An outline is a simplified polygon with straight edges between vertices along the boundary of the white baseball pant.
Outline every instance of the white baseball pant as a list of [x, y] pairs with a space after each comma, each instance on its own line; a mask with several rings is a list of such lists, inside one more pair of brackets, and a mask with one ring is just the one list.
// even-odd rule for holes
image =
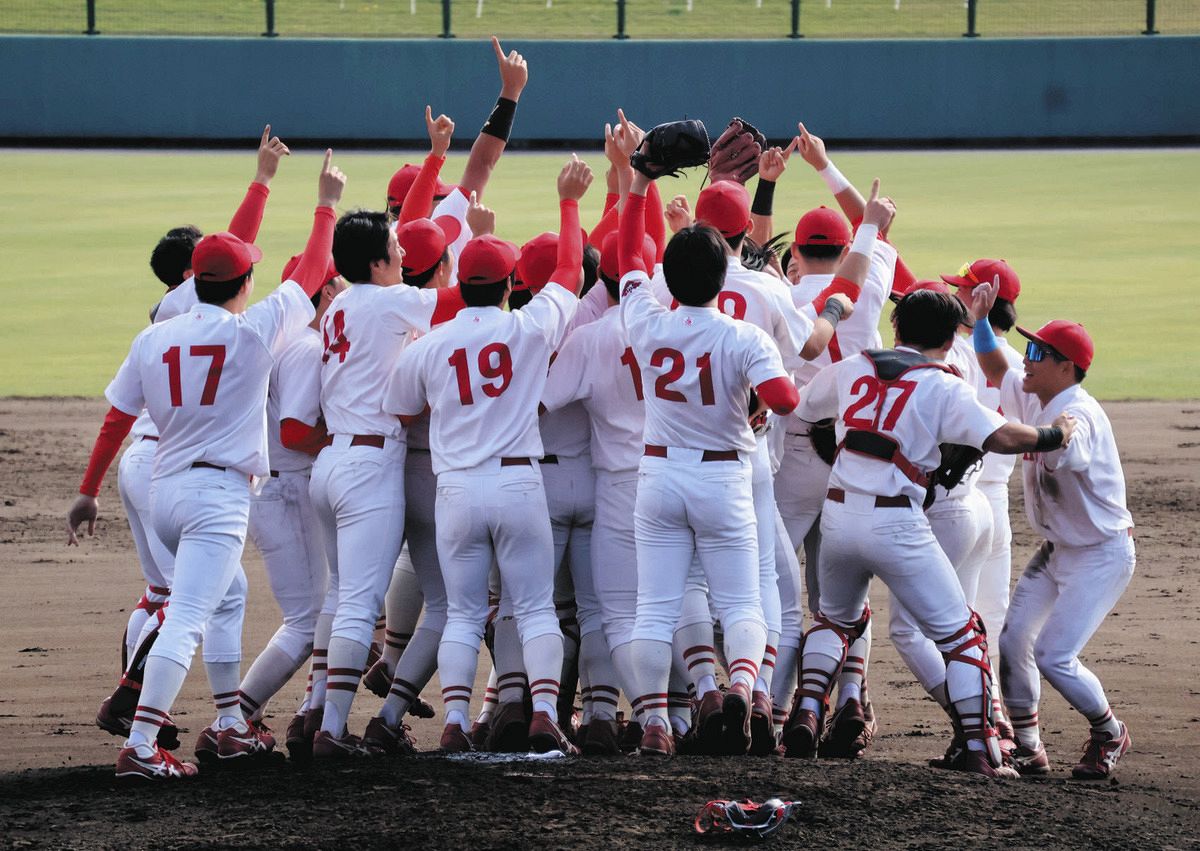
[[1002, 631], [1008, 610], [1011, 585], [1011, 546], [1012, 534], [1009, 510], [1009, 489], [1007, 481], [999, 482], [980, 481], [976, 486], [988, 501], [992, 516], [992, 533], [990, 545], [982, 563], [974, 607], [983, 619], [989, 634], [989, 651], [994, 658], [999, 651], [999, 637]]

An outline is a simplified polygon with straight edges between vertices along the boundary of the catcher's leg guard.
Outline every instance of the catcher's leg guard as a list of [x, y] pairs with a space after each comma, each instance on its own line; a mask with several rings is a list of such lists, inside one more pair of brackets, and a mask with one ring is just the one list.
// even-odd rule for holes
[[935, 642], [947, 665], [946, 687], [950, 713], [957, 732], [967, 741], [981, 741], [991, 764], [996, 767], [1002, 765], [1002, 755], [993, 719], [991, 695], [992, 675], [988, 654], [986, 631], [979, 615], [972, 610], [970, 619], [963, 627], [952, 635]]
[[794, 717], [806, 698], [816, 702], [819, 707], [819, 714], [823, 716], [835, 678], [845, 663], [848, 650], [851, 644], [864, 634], [870, 622], [871, 614], [870, 608], [866, 605], [859, 620], [851, 625], [838, 624], [819, 612], [814, 616], [813, 625], [805, 634], [802, 644], [799, 680], [791, 713]]

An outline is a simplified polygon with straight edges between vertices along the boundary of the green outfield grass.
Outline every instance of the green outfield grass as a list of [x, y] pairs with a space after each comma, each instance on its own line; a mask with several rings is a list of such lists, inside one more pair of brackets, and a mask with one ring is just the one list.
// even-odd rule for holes
[[[659, 0], [627, 0], [626, 33], [635, 38], [782, 38], [791, 31], [791, 0], [691, 0]], [[436, 0], [276, 0], [276, 31], [284, 37], [434, 37], [442, 32], [442, 4]], [[481, 38], [492, 34], [517, 38], [610, 38], [616, 31], [616, 3], [608, 0], [459, 0], [452, 4], [452, 31], [459, 37]], [[803, 0], [799, 29], [808, 37], [960, 37], [966, 28], [966, 6], [959, 0]], [[1135, 35], [1144, 29], [1146, 0], [979, 0], [976, 31], [987, 36]], [[183, 4], [175, 0], [97, 0], [97, 27], [104, 34], [260, 35], [266, 25], [262, 0], [207, 0]], [[77, 0], [0, 0], [0, 31], [79, 34], [86, 26], [85, 4]], [[1200, 10], [1194, 0], [1157, 0], [1157, 28], [1164, 33], [1200, 32]]]
[[[1022, 324], [1037, 326], [1053, 317], [1081, 320], [1097, 340], [1098, 354], [1087, 386], [1101, 398], [1200, 398], [1200, 376], [1192, 360], [1200, 317], [1200, 211], [1194, 196], [1200, 181], [1200, 151], [955, 152], [862, 153], [837, 155], [842, 170], [861, 187], [878, 175], [899, 206], [893, 238], [918, 277], [954, 272], [962, 262], [981, 256], [1004, 257], [1016, 268], [1025, 286], [1018, 305]], [[0, 185], [10, 187], [0, 199], [0, 288], [10, 320], [7, 363], [0, 376], [0, 395], [95, 395], [101, 393], [162, 290], [147, 266], [150, 249], [166, 228], [192, 222], [207, 232], [224, 229], [254, 171], [253, 148], [244, 153], [182, 152], [167, 153], [6, 151], [0, 159]], [[500, 234], [518, 242], [557, 225], [554, 179], [564, 154], [508, 155], [502, 160], [484, 201], [498, 210]], [[259, 297], [273, 286], [286, 259], [302, 248], [310, 226], [319, 156], [300, 151], [285, 161], [274, 186], [259, 240], [266, 256], [257, 271]], [[419, 154], [351, 154], [335, 158], [350, 178], [343, 207], [380, 205], [388, 177], [404, 161], [419, 161]], [[806, 208], [830, 201], [810, 168], [795, 160], [777, 192], [777, 223], [782, 230]], [[583, 204], [584, 223], [595, 222], [604, 194], [601, 175]], [[666, 183], [663, 194], [695, 193], [700, 175]], [[463, 156], [452, 156], [443, 173], [451, 182], [462, 172]], [[596, 151], [584, 157], [600, 172], [604, 157]]]

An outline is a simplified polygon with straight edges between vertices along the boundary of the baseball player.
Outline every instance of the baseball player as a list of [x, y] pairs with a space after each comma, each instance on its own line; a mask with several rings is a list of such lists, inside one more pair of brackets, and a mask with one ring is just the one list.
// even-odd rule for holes
[[[945, 659], [947, 695], [966, 745], [953, 767], [991, 777], [1014, 775], [1003, 763], [995, 731], [990, 722], [990, 672], [982, 623], [967, 605], [952, 566], [936, 542], [921, 507], [930, 470], [940, 465], [940, 443], [957, 443], [1006, 454], [1050, 450], [1068, 443], [1075, 421], [1067, 416], [1056, 417], [1053, 427], [1039, 429], [1006, 422], [999, 414], [979, 403], [971, 387], [942, 362], [960, 325], [970, 320], [963, 306], [950, 295], [922, 290], [903, 298], [895, 309], [896, 350], [869, 350], [831, 366], [808, 383], [798, 413], [808, 423], [834, 416], [839, 448], [830, 477], [826, 503], [821, 512], [820, 608], [804, 638], [800, 688], [783, 739], [789, 756], [811, 757], [816, 755], [821, 721], [833, 679], [846, 656], [849, 644], [871, 619], [866, 597], [870, 578], [877, 575], [935, 643]], [[890, 201], [871, 198], [859, 232], [884, 225], [895, 211]]]
[[[149, 487], [158, 433], [148, 414], [142, 411], [133, 427], [131, 444], [122, 455], [118, 470], [118, 487], [147, 587], [127, 622], [122, 658], [124, 673], [116, 691], [101, 704], [96, 719], [97, 725], [111, 734], [127, 737], [137, 703], [146, 659], [164, 617], [174, 559], [154, 531], [149, 504]], [[257, 155], [256, 175], [229, 224], [229, 232], [252, 244], [258, 232], [269, 191], [269, 185], [277, 171], [280, 159], [290, 153], [286, 145], [270, 134], [270, 125], [264, 128]], [[191, 254], [202, 233], [192, 225], [172, 229], [156, 244], [150, 259], [151, 268], [170, 294], [182, 285], [193, 290]], [[177, 744], [174, 725], [168, 721], [160, 729], [159, 741], [169, 748]], [[157, 305], [151, 311], [151, 321], [168, 319], [171, 314]], [[213, 651], [223, 642], [214, 628]], [[208, 661], [217, 661], [213, 656], [206, 654]]]
[[558, 725], [556, 704], [562, 663], [562, 638], [553, 606], [553, 544], [538, 458], [544, 455], [535, 420], [551, 353], [557, 348], [576, 309], [583, 255], [577, 203], [591, 181], [591, 171], [573, 156], [558, 178], [561, 218], [557, 268], [548, 285], [519, 312], [499, 310], [508, 296], [517, 259], [517, 247], [488, 235], [469, 242], [460, 259], [458, 277], [467, 307], [436, 333], [425, 336], [404, 351], [389, 381], [384, 407], [407, 420], [430, 405], [430, 446], [438, 482], [436, 513], [438, 550], [446, 582], [449, 615], [437, 658], [447, 722], [439, 745], [444, 752], [471, 751], [467, 718], [488, 602], [487, 583], [493, 560], [498, 564], [505, 593], [510, 596], [521, 637], [533, 705], [528, 741], [534, 750], [577, 752]]
[[1127, 587], [1136, 564], [1132, 519], [1126, 507], [1124, 478], [1111, 425], [1101, 406], [1081, 386], [1094, 357], [1094, 343], [1081, 325], [1063, 320], [1050, 321], [1036, 332], [1016, 329], [1028, 339], [1023, 370], [1010, 368], [986, 318], [994, 307], [1000, 281], [974, 287], [973, 313], [977, 319], [973, 341], [987, 380], [1000, 388], [1000, 405], [1013, 420], [1026, 423], [1052, 417], [1075, 417], [1075, 436], [1064, 450], [1025, 458], [1022, 466], [1027, 519], [1044, 540], [1017, 582], [1000, 640], [1003, 691], [1018, 745], [1012, 759], [1021, 774], [1045, 774], [1050, 765], [1038, 732], [1039, 673], [1089, 722], [1090, 734], [1072, 776], [1082, 779], [1108, 778], [1132, 743], [1126, 725], [1115, 717], [1097, 676], [1081, 664], [1078, 655]]
[[[778, 414], [790, 413], [797, 397], [773, 340], [752, 324], [735, 322], [714, 308], [728, 269], [727, 244], [716, 230], [703, 226], [684, 228], [671, 239], [663, 258], [667, 287], [682, 307], [671, 312], [653, 297], [640, 252], [644, 234], [644, 206], [649, 177], [639, 170], [634, 177], [620, 222], [621, 318], [642, 376], [646, 406], [645, 453], [640, 466], [635, 519], [638, 565], [638, 598], [633, 640], [615, 652], [627, 655], [626, 668], [634, 674], [634, 707], [643, 714], [642, 754], [668, 756], [675, 752], [666, 708], [673, 637], [694, 552], [698, 553], [724, 631], [731, 683], [722, 705], [724, 727], [740, 731], [744, 749], [749, 747], [752, 694], [766, 646], [767, 633], [759, 597], [757, 538], [750, 461], [755, 443], [746, 415], [752, 386], [763, 403]], [[659, 170], [655, 164], [643, 164], [651, 173]]]
[[[106, 392], [112, 405], [94, 449], [81, 493], [68, 514], [69, 543], [77, 543], [76, 530], [86, 520], [92, 530], [99, 508], [93, 493], [140, 409], [146, 408], [160, 430], [151, 490], [154, 527], [175, 557], [172, 604], [147, 662], [145, 682], [128, 739], [117, 760], [117, 778], [150, 780], [179, 779], [197, 774], [194, 764], [182, 763], [156, 745], [157, 732], [183, 682], [202, 629], [214, 612], [244, 610], [244, 586], [236, 582], [249, 513], [250, 479], [269, 474], [264, 410], [270, 369], [289, 332], [297, 332], [314, 316], [310, 299], [324, 281], [333, 222], [332, 207], [340, 199], [345, 177], [331, 165], [332, 152], [327, 150], [318, 185], [318, 202], [312, 233], [297, 275], [305, 284], [287, 282], [259, 304], [246, 308], [253, 285], [253, 264], [262, 253], [229, 233], [215, 234], [200, 241], [192, 256], [199, 304], [185, 317], [153, 325], [135, 338], [129, 355]], [[219, 752], [232, 758], [263, 752], [267, 744], [241, 716], [233, 685], [233, 704], [219, 706]]]

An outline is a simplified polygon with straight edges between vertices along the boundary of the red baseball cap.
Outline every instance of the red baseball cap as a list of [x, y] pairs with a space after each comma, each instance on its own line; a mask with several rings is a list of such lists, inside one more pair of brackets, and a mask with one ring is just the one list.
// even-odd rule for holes
[[[614, 281], [620, 279], [619, 266], [619, 236], [617, 232], [610, 232], [604, 239], [601, 250], [600, 271], [602, 275]], [[642, 254], [647, 272], [653, 269], [656, 261], [657, 253], [657, 247], [654, 241], [650, 236], [646, 235], [643, 241]]]
[[[298, 265], [303, 256], [302, 252], [293, 256], [284, 266], [281, 276], [281, 283], [288, 281]], [[325, 275], [324, 281], [327, 282], [338, 276], [338, 272], [330, 255]]]
[[487, 284], [496, 283], [505, 279], [512, 274], [521, 255], [520, 249], [513, 243], [499, 239], [491, 235], [484, 235], [470, 240], [464, 247], [458, 263], [458, 279], [461, 284]]
[[423, 218], [410, 221], [397, 228], [397, 240], [404, 253], [402, 268], [405, 274], [418, 275], [429, 270], [441, 260], [447, 248], [461, 234], [461, 222], [452, 216], [441, 216], [436, 220]]
[[1011, 302], [1016, 300], [1020, 292], [1020, 280], [1011, 266], [1001, 259], [981, 259], [964, 265], [957, 274], [952, 276], [942, 275], [941, 279], [948, 284], [958, 287], [971, 288], [982, 283], [992, 283], [998, 274], [1000, 281], [998, 297]]
[[1065, 320], [1055, 320], [1043, 325], [1035, 334], [1017, 325], [1017, 330], [1022, 336], [1053, 349], [1084, 371], [1089, 368], [1094, 356], [1094, 343], [1081, 324]]
[[851, 239], [851, 231], [846, 219], [839, 213], [823, 205], [804, 214], [798, 221], [795, 232], [795, 243], [804, 246], [814, 246], [825, 245], [842, 247], [848, 245]]
[[710, 225], [719, 231], [724, 237], [733, 237], [744, 233], [750, 226], [750, 200], [747, 190], [742, 184], [726, 180], [713, 182], [701, 192], [697, 200], [695, 216], [697, 221]]
[[[406, 164], [392, 176], [388, 183], [387, 194], [387, 205], [389, 209], [397, 206], [401, 206], [420, 171], [420, 165]], [[435, 198], [445, 197], [452, 191], [453, 187], [446, 185], [438, 179], [434, 191]]]
[[[557, 266], [558, 234], [553, 232], [543, 232], [520, 247], [520, 257], [517, 263], [514, 290], [530, 290], [535, 294], [545, 287], [551, 278]], [[587, 233], [581, 229], [583, 244], [587, 244]]]
[[889, 298], [894, 302], [899, 302], [904, 296], [920, 290], [928, 290], [945, 294], [950, 294], [949, 286], [940, 280], [922, 279], [913, 282], [907, 289], [903, 291], [894, 290], [889, 294]]
[[227, 231], [204, 236], [195, 247], [192, 254], [192, 269], [196, 280], [218, 282], [231, 281], [248, 273], [254, 264], [262, 259], [262, 251], [254, 245], [245, 242]]

